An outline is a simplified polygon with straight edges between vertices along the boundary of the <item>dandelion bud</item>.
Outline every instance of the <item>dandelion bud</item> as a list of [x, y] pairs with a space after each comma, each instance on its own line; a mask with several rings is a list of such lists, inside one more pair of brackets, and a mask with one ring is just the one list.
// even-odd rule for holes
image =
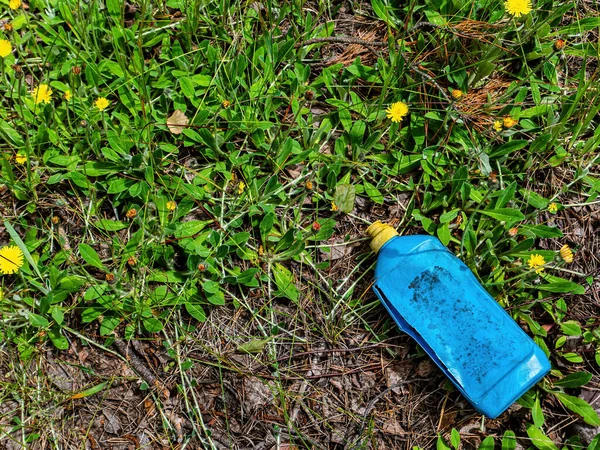
[[574, 258], [573, 259], [573, 255], [572, 251], [568, 245], [565, 245], [560, 249], [559, 253], [561, 258], [562, 258], [565, 263], [572, 263]]

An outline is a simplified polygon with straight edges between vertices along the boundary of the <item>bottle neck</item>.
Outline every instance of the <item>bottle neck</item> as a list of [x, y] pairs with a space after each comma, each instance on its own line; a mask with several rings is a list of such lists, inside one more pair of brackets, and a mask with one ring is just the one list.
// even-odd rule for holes
[[384, 244], [394, 237], [400, 234], [390, 225], [377, 221], [370, 225], [366, 231], [371, 238], [372, 239], [370, 245], [371, 248], [376, 254]]

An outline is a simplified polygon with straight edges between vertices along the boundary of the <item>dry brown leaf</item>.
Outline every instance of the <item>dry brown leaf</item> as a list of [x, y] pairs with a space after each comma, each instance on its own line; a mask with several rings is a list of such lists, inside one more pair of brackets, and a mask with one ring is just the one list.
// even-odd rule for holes
[[170, 131], [174, 134], [181, 134], [184, 129], [189, 123], [189, 119], [183, 112], [179, 110], [175, 110], [172, 115], [168, 118], [166, 123]]

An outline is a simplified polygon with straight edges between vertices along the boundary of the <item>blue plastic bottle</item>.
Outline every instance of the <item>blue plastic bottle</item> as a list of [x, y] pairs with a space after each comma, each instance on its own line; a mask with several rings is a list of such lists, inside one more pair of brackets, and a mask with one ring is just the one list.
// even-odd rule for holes
[[432, 236], [416, 235], [400, 237], [393, 227], [377, 221], [366, 230], [372, 238], [371, 247], [378, 255], [373, 289], [401, 330], [412, 336], [475, 408], [489, 418], [497, 417], [549, 372], [550, 363], [541, 349], [484, 289], [467, 266]]

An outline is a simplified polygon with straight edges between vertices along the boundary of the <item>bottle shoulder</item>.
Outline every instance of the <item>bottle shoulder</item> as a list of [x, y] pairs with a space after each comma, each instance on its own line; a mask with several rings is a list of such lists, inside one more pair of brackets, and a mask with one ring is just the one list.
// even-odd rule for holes
[[380, 250], [378, 256], [377, 265], [375, 271], [375, 277], [379, 278], [383, 276], [387, 273], [399, 267], [405, 271], [417, 271], [419, 272], [429, 265], [442, 264], [447, 264], [453, 262], [456, 258], [436, 237], [425, 235], [413, 235], [409, 236], [397, 236], [388, 241]]

